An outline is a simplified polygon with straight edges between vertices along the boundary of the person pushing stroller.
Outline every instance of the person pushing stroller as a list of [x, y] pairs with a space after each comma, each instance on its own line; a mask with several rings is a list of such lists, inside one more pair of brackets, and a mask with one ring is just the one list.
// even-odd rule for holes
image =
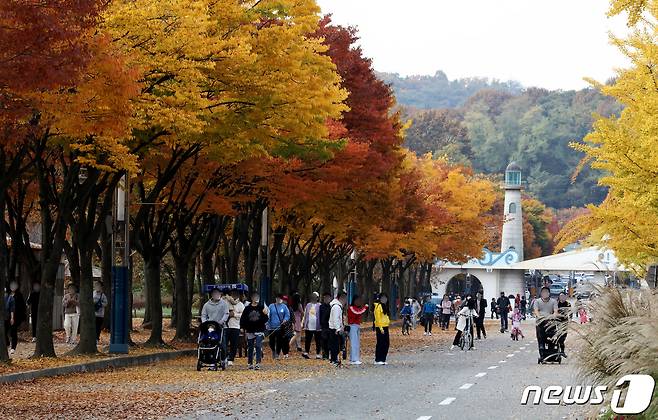
[[229, 317], [229, 308], [228, 303], [222, 299], [222, 291], [216, 287], [211, 290], [211, 299], [203, 305], [201, 316], [202, 325], [208, 321], [215, 321], [219, 327], [219, 331], [216, 331], [220, 338], [220, 352], [221, 362], [225, 367], [227, 359], [226, 338], [223, 330]]

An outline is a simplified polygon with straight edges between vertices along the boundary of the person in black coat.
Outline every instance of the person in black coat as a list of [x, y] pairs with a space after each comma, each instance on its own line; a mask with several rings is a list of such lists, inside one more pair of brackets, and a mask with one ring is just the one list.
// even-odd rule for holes
[[508, 297], [506, 297], [504, 292], [500, 292], [500, 296], [497, 300], [498, 312], [500, 316], [501, 326], [501, 334], [508, 330], [508, 315], [510, 307], [510, 301]]
[[476, 295], [476, 301], [475, 301], [478, 317], [475, 318], [475, 322], [477, 334], [477, 339], [481, 339], [483, 336], [486, 340], [486, 333], [484, 325], [484, 321], [486, 314], [487, 300], [483, 298], [483, 291], [478, 291]]
[[[248, 348], [247, 352], [248, 360], [248, 368], [251, 369], [259, 370], [262, 357], [262, 346], [264, 339], [264, 334], [269, 317], [267, 308], [260, 303], [260, 297], [258, 292], [253, 292], [251, 298], [250, 304], [246, 306], [240, 318], [240, 328], [244, 330], [247, 341]], [[255, 356], [255, 365], [254, 362], [254, 354]]]
[[26, 302], [30, 309], [30, 321], [31, 325], [32, 341], [35, 342], [36, 340], [36, 333], [38, 318], [38, 309], [40, 293], [40, 282], [34, 282], [30, 293]]
[[331, 294], [327, 292], [324, 292], [322, 302], [319, 309], [320, 324], [321, 330], [322, 358], [324, 360], [329, 359], [329, 321], [331, 309], [330, 303], [332, 299], [331, 298]]

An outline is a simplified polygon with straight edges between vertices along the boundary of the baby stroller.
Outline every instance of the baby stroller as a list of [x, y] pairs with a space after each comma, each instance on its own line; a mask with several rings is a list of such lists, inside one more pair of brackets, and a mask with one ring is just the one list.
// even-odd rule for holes
[[197, 371], [200, 371], [202, 367], [208, 367], [212, 370], [217, 371], [220, 366], [222, 370], [226, 370], [225, 351], [223, 344], [223, 330], [216, 321], [206, 321], [201, 324], [199, 328], [197, 367]]
[[540, 333], [538, 335], [539, 353], [538, 364], [555, 363], [561, 364], [562, 353], [560, 352], [558, 344], [558, 338], [557, 327], [555, 323], [549, 320], [545, 320], [540, 323], [537, 328]]

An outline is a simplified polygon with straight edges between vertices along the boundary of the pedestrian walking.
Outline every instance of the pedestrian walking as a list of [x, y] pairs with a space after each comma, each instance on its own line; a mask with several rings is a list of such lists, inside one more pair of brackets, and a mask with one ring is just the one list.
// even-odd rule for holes
[[579, 319], [580, 324], [584, 324], [588, 322], [588, 317], [586, 309], [584, 306], [581, 306], [578, 311]]
[[38, 319], [38, 312], [40, 292], [40, 282], [35, 281], [32, 285], [32, 289], [30, 293], [26, 302], [30, 309], [30, 320], [31, 328], [32, 342], [36, 342], [36, 334]]
[[512, 323], [512, 327], [511, 336], [512, 340], [518, 341], [518, 337], [524, 338], [524, 336], [521, 328], [521, 324], [522, 316], [520, 311], [518, 307], [513, 310], [511, 317]]
[[17, 311], [16, 296], [16, 291], [18, 287], [17, 283], [12, 282], [8, 292], [5, 296], [5, 319], [4, 323], [5, 329], [5, 336], [6, 344], [9, 349], [9, 354], [13, 354], [17, 348], [18, 336], [17, 332], [19, 323]]
[[68, 285], [67, 290], [62, 299], [64, 315], [64, 326], [66, 337], [66, 344], [75, 344], [77, 336], [79, 320], [79, 297], [76, 286], [72, 283]]
[[520, 304], [520, 312], [523, 320], [527, 319], [526, 318], [527, 306], [527, 301], [524, 293], [524, 296], [521, 297]]
[[331, 298], [331, 294], [326, 291], [323, 295], [319, 313], [320, 319], [321, 333], [322, 355], [322, 359], [325, 360], [329, 358], [329, 321], [331, 306], [330, 307]]
[[498, 318], [498, 312], [496, 300], [497, 299], [493, 298], [491, 300], [491, 319], [494, 319], [494, 314], [497, 320]]
[[202, 323], [208, 321], [216, 321], [220, 327], [220, 331], [216, 331], [222, 339], [220, 344], [222, 351], [223, 362], [225, 362], [227, 358], [226, 333], [226, 328], [229, 315], [229, 310], [228, 303], [222, 297], [222, 293], [220, 289], [215, 286], [210, 293], [210, 299], [203, 305], [201, 313], [201, 319]]
[[540, 297], [534, 301], [533, 309], [533, 313], [536, 319], [536, 332], [540, 358], [541, 361], [551, 354], [551, 350], [552, 344], [549, 345], [549, 340], [554, 339], [555, 332], [554, 320], [550, 320], [550, 316], [558, 314], [558, 309], [557, 302], [550, 297], [550, 291], [549, 287], [543, 286], [540, 292]]
[[305, 333], [304, 351], [302, 355], [306, 360], [310, 358], [309, 354], [312, 341], [315, 340], [316, 352], [316, 359], [320, 359], [322, 350], [321, 339], [321, 331], [319, 311], [320, 311], [319, 295], [317, 292], [313, 292], [310, 298], [310, 302], [305, 307], [302, 325]]
[[452, 312], [452, 303], [449, 298], [448, 294], [444, 294], [443, 299], [441, 303], [441, 326], [442, 330], [448, 330], [449, 328], [450, 320]]
[[292, 294], [289, 306], [290, 314], [291, 312], [291, 319], [293, 326], [294, 335], [289, 343], [289, 347], [291, 348], [295, 347], [298, 352], [302, 352], [301, 342], [302, 330], [302, 321], [304, 313], [304, 310], [301, 303], [301, 297], [299, 293], [296, 292]]
[[567, 336], [567, 328], [569, 320], [572, 314], [571, 305], [567, 300], [567, 295], [563, 292], [559, 294], [557, 305], [559, 314], [558, 319], [560, 324], [560, 328], [558, 330], [558, 338], [557, 342], [559, 351], [563, 357], [567, 357], [565, 350], [565, 343]]
[[338, 368], [341, 364], [339, 355], [343, 338], [344, 328], [343, 307], [346, 303], [347, 297], [344, 292], [339, 292], [336, 297], [336, 298], [331, 301], [330, 306], [329, 331], [330, 362]]
[[456, 324], [458, 320], [458, 315], [457, 315], [461, 309], [462, 304], [462, 300], [460, 295], [457, 295], [453, 302], [452, 311], [454, 315], [455, 319], [455, 330], [457, 330], [457, 328]]
[[247, 348], [248, 368], [251, 369], [259, 370], [262, 359], [262, 348], [266, 326], [268, 319], [268, 309], [260, 303], [260, 297], [258, 292], [252, 292], [250, 304], [245, 307], [240, 318], [240, 327], [244, 332], [247, 342]]
[[94, 287], [93, 296], [95, 315], [96, 339], [96, 343], [98, 344], [100, 340], [100, 336], [104, 320], [105, 309], [108, 304], [107, 296], [103, 292], [102, 283], [98, 281], [94, 281]]
[[350, 352], [350, 364], [357, 365], [362, 364], [360, 357], [360, 326], [363, 314], [367, 311], [369, 305], [363, 305], [362, 300], [358, 295], [353, 296], [352, 304], [348, 308], [347, 314], [349, 330]]
[[486, 316], [487, 300], [483, 298], [483, 292], [479, 290], [476, 294], [475, 303], [475, 308], [478, 315], [474, 320], [476, 326], [477, 338], [478, 340], [482, 338], [486, 339], [486, 332], [484, 324], [484, 320]]
[[228, 366], [233, 365], [239, 344], [240, 336], [240, 320], [244, 310], [245, 306], [240, 300], [240, 295], [238, 290], [232, 290], [226, 298], [229, 314], [227, 322], [226, 337], [228, 352]]
[[375, 365], [386, 365], [387, 354], [388, 354], [390, 343], [389, 335], [390, 317], [390, 311], [388, 301], [388, 295], [385, 293], [381, 293], [378, 300], [374, 305], [374, 327], [376, 334]]
[[285, 338], [285, 331], [290, 320], [290, 312], [287, 305], [284, 302], [284, 295], [278, 294], [275, 299], [275, 303], [270, 304], [268, 309], [269, 313], [268, 330], [270, 331], [269, 340], [269, 345], [272, 352], [272, 357], [276, 360], [282, 352], [284, 358], [288, 358], [289, 348], [289, 338]]
[[500, 292], [500, 296], [497, 300], [496, 304], [498, 309], [498, 313], [500, 317], [501, 327], [501, 333], [508, 331], [508, 316], [510, 308], [511, 302], [510, 304], [510, 299], [506, 296], [504, 292]]
[[424, 335], [432, 336], [432, 326], [434, 322], [434, 317], [436, 310], [436, 304], [431, 300], [430, 296], [427, 296], [423, 305], [422, 312], [423, 310], [423, 315], [424, 324], [425, 328]]
[[414, 298], [412, 301], [412, 313], [413, 311], [412, 318], [412, 326], [415, 330], [419, 317], [421, 316], [421, 306], [418, 301]]

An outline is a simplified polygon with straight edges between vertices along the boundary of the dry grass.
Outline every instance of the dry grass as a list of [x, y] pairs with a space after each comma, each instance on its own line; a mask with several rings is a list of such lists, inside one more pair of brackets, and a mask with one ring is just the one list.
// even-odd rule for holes
[[[656, 378], [658, 377], [658, 295], [649, 290], [638, 291], [606, 288], [600, 290], [600, 296], [590, 303], [593, 322], [578, 327], [577, 332], [582, 338], [582, 344], [578, 358], [580, 373], [597, 385], [607, 385], [609, 390], [613, 389], [618, 379], [627, 374], [648, 374]], [[658, 401], [654, 390], [654, 397], [650, 407], [640, 418], [653, 419], [658, 418]]]

